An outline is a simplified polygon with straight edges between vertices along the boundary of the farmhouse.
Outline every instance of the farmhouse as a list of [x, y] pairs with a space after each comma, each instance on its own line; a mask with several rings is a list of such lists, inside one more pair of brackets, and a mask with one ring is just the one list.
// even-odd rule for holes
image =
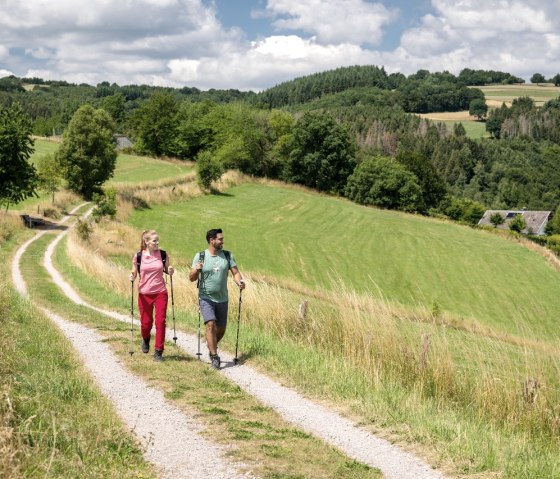
[[117, 142], [117, 147], [116, 145], [117, 150], [121, 150], [125, 148], [129, 148], [133, 146], [133, 144], [129, 138], [124, 135], [115, 134], [114, 136]]
[[509, 229], [509, 224], [514, 217], [521, 215], [525, 221], [527, 226], [522, 232], [524, 234], [531, 234], [540, 236], [545, 234], [545, 229], [552, 216], [552, 211], [530, 211], [522, 209], [523, 210], [487, 210], [477, 224], [481, 226], [495, 226], [491, 223], [490, 219], [494, 214], [499, 213], [505, 221], [496, 228], [507, 230]]

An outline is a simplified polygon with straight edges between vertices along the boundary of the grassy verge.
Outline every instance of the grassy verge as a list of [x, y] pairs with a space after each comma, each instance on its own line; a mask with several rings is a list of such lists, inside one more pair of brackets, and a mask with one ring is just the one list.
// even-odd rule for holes
[[[325, 303], [318, 297], [310, 301], [307, 321], [303, 321], [297, 316], [298, 292], [291, 292], [259, 280], [252, 280], [244, 298], [244, 314], [241, 345], [244, 359], [319, 400], [327, 399], [364, 426], [429, 457], [432, 463], [454, 472], [470, 475], [495, 473], [504, 477], [530, 477], [539, 471], [551, 477], [559, 470], [558, 412], [547, 403], [558, 404], [558, 391], [540, 390], [537, 403], [524, 404], [522, 394], [522, 380], [529, 375], [537, 375], [547, 362], [551, 362], [546, 384], [557, 388], [558, 357], [509, 343], [457, 329], [442, 328], [438, 323], [409, 319], [390, 308], [386, 310], [351, 293], [340, 291]], [[114, 305], [125, 302], [126, 291], [117, 297], [118, 285], [105, 270], [88, 274], [67, 263], [72, 254], [59, 252], [56, 257], [62, 271], [82, 293], [104, 304]], [[185, 310], [176, 309], [177, 314], [194, 326], [193, 309], [182, 303]], [[177, 282], [176, 297], [193, 297], [185, 283]], [[234, 334], [231, 327], [223, 346], [233, 349]], [[98, 284], [94, 277], [105, 277], [104, 285]], [[94, 265], [93, 254], [87, 264]], [[235, 311], [235, 297], [230, 310]], [[186, 324], [182, 321], [177, 321], [180, 328]]]
[[[2, 348], [0, 348], [0, 368], [3, 393], [0, 409], [0, 457], [0, 477], [45, 477], [122, 478], [155, 477], [154, 470], [143, 460], [141, 452], [129, 433], [125, 431], [111, 406], [94, 385], [70, 345], [57, 328], [31, 305], [30, 301], [23, 299], [8, 286], [6, 277], [0, 284], [0, 331]], [[1, 254], [2, 260], [8, 262], [6, 248]], [[8, 246], [13, 249], [15, 242]]]
[[[154, 363], [150, 355], [135, 354], [131, 359], [128, 353], [128, 325], [104, 317], [96, 313], [69, 303], [51, 282], [36, 260], [51, 238], [47, 237], [32, 244], [24, 259], [23, 273], [28, 284], [33, 285], [31, 293], [35, 301], [45, 304], [64, 316], [98, 329], [122, 362], [134, 372], [165, 392], [167, 398], [186, 412], [197, 416], [206, 426], [205, 434], [214, 441], [227, 445], [229, 454], [247, 465], [258, 476], [269, 479], [307, 478], [357, 478], [362, 479], [379, 477], [379, 472], [349, 459], [329, 446], [284, 422], [276, 413], [260, 404], [206, 365], [187, 356], [171, 346], [166, 349], [166, 360], [161, 364]], [[68, 265], [68, 257], [60, 247], [55, 258], [63, 274], [68, 276], [71, 282], [79, 285], [79, 290], [91, 292], [95, 297], [101, 289], [94, 279]], [[105, 291], [106, 303], [124, 308], [128, 307], [130, 299], [109, 294]]]

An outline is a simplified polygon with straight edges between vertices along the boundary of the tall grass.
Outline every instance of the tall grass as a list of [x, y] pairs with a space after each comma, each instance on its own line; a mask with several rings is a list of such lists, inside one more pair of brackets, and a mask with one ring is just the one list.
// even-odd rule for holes
[[[8, 336], [8, 332], [5, 327], [0, 327], [0, 343], [3, 345], [0, 348], [0, 477], [11, 478], [17, 479], [22, 477], [19, 458], [21, 447], [14, 427], [15, 423], [15, 412], [13, 406], [13, 393], [12, 395], [14, 372], [14, 368], [16, 353], [14, 342]], [[8, 296], [5, 284], [0, 284], [0, 311], [5, 312], [11, 310], [11, 303], [12, 299]], [[5, 313], [0, 313], [0, 326], [5, 322]]]
[[17, 215], [12, 213], [4, 212], [0, 212], [0, 247], [6, 242], [10, 240], [18, 230], [19, 231], [23, 230], [24, 228], [21, 218]]
[[110, 405], [101, 395], [81, 366], [79, 360], [68, 343], [54, 326], [25, 300], [9, 289], [3, 280], [0, 289], [2, 347], [0, 355], [3, 395], [0, 410], [0, 450], [0, 477], [124, 477], [153, 476], [150, 467], [144, 462], [139, 448], [121, 425]]

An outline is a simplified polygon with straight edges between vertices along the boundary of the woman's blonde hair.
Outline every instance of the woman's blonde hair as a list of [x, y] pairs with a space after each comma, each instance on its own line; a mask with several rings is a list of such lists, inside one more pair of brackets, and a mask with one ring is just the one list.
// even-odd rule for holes
[[144, 230], [141, 235], [141, 244], [140, 251], [142, 251], [146, 249], [146, 241], [154, 235], [157, 235], [157, 232], [154, 230]]

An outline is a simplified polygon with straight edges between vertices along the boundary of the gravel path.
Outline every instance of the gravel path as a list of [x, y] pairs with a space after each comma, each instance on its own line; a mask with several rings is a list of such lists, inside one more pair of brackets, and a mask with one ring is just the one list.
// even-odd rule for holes
[[[72, 343], [82, 359], [84, 364], [104, 394], [111, 400], [124, 423], [130, 428], [140, 442], [145, 458], [157, 468], [159, 477], [178, 479], [189, 478], [196, 479], [215, 478], [219, 479], [246, 478], [252, 476], [238, 472], [242, 465], [229, 462], [225, 457], [224, 449], [208, 441], [200, 435], [202, 426], [175, 407], [167, 403], [162, 393], [127, 371], [102, 338], [96, 331], [66, 320], [45, 309], [44, 311]], [[16, 289], [23, 294], [27, 294], [27, 288], [20, 271], [19, 264], [22, 256], [29, 244], [44, 235], [47, 231], [42, 231], [21, 246], [16, 253], [12, 265], [12, 276]], [[53, 272], [50, 256], [52, 247], [48, 253], [49, 272]], [[57, 236], [57, 242], [64, 236], [65, 232]], [[79, 297], [75, 293], [71, 300], [75, 300]]]
[[[221, 372], [250, 394], [278, 412], [283, 418], [337, 448], [353, 459], [380, 469], [386, 478], [413, 479], [441, 479], [445, 477], [419, 458], [357, 427], [351, 422], [338, 414], [303, 397], [293, 390], [280, 385], [246, 365], [234, 366], [232, 357], [222, 351], [220, 355], [224, 364]], [[56, 282], [70, 299], [75, 302], [91, 308], [101, 313], [124, 322], [129, 322], [131, 317], [102, 309], [86, 303], [69, 284], [65, 282], [53, 266], [50, 258], [56, 245], [64, 234], [60, 234], [49, 246], [45, 254], [45, 266]], [[197, 351], [197, 337], [177, 331], [177, 346], [194, 356]], [[207, 355], [203, 353], [202, 360], [207, 361]], [[166, 337], [173, 337], [170, 330]]]

